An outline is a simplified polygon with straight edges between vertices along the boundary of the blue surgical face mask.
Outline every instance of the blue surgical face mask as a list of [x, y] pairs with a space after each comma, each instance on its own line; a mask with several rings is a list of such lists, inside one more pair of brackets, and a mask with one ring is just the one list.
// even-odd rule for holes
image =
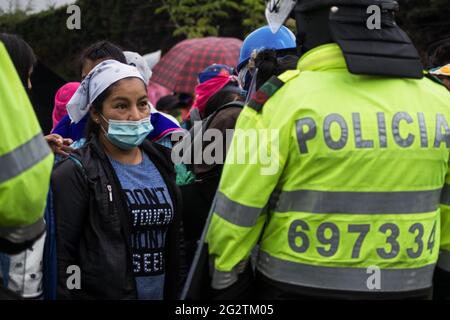
[[145, 139], [149, 133], [153, 132], [153, 126], [150, 121], [150, 117], [147, 117], [141, 120], [137, 121], [129, 121], [109, 120], [105, 119], [102, 114], [103, 119], [108, 122], [108, 133], [102, 128], [105, 132], [105, 135], [110, 142], [119, 148], [125, 150], [129, 150], [142, 144]]

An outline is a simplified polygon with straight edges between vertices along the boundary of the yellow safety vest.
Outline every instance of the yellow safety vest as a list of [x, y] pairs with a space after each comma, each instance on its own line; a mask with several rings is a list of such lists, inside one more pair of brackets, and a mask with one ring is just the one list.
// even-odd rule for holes
[[[250, 104], [241, 113], [225, 164], [207, 237], [210, 255], [214, 260], [213, 288], [222, 289], [235, 282], [253, 247], [259, 242], [257, 269], [268, 278], [284, 283], [313, 288], [366, 292], [407, 292], [431, 287], [433, 272], [441, 249], [450, 251], [450, 181], [449, 169], [450, 131], [450, 94], [445, 88], [427, 79], [418, 80], [357, 75], [349, 73], [342, 51], [336, 44], [327, 44], [310, 51], [299, 60], [298, 70], [290, 71], [264, 85]], [[379, 286], [370, 284], [370, 277], [377, 268], [381, 277]], [[245, 163], [238, 158], [247, 158]]]
[[49, 189], [50, 176], [54, 157], [48, 145], [45, 140], [31, 104], [4, 45], [0, 41], [0, 237], [15, 243], [19, 243], [35, 238], [43, 232], [45, 225], [42, 218], [44, 211], [47, 193]]

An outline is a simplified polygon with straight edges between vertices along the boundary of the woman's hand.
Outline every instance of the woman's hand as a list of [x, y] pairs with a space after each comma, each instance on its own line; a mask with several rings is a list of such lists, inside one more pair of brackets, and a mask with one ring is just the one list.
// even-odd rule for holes
[[51, 134], [44, 137], [47, 142], [54, 153], [63, 156], [69, 156], [70, 153], [74, 151], [74, 149], [69, 146], [73, 143], [73, 139], [66, 139], [57, 134]]

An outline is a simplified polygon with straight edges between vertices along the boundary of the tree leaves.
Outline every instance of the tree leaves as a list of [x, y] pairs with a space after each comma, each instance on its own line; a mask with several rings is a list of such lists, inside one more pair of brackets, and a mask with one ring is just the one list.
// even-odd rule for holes
[[228, 18], [230, 11], [235, 11], [239, 9], [240, 5], [238, 0], [161, 0], [162, 5], [155, 13], [161, 13], [166, 12], [169, 16], [171, 21], [175, 26], [174, 36], [184, 36], [188, 38], [193, 38], [205, 36], [217, 36], [220, 32], [220, 25], [216, 23], [218, 20]]
[[[77, 80], [80, 75], [75, 63], [81, 50], [96, 41], [107, 39], [127, 49], [145, 53], [161, 49], [165, 51], [184, 38], [211, 36], [234, 36], [242, 39], [252, 31], [266, 23], [264, 14], [265, 0], [93, 0], [77, 0], [82, 12], [82, 30], [69, 31], [66, 27], [67, 14], [65, 8], [54, 9], [29, 16], [24, 9], [9, 13], [0, 13], [0, 30], [4, 32], [17, 33], [29, 42], [42, 61], [67, 79]], [[430, 42], [450, 35], [450, 7], [447, 0], [399, 0], [400, 10], [398, 17], [399, 24], [410, 36], [423, 55]]]

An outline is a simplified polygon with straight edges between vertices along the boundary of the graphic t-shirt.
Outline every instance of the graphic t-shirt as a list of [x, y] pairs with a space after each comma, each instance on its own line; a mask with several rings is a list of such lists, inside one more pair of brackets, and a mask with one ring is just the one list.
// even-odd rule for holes
[[173, 219], [173, 206], [167, 186], [155, 165], [143, 151], [143, 161], [137, 165], [124, 164], [109, 158], [118, 177], [127, 200], [132, 227], [132, 232], [130, 241], [132, 250], [133, 264], [133, 270], [136, 282], [139, 299], [156, 300], [163, 300], [163, 295], [165, 271], [165, 255], [164, 251], [167, 231]]

